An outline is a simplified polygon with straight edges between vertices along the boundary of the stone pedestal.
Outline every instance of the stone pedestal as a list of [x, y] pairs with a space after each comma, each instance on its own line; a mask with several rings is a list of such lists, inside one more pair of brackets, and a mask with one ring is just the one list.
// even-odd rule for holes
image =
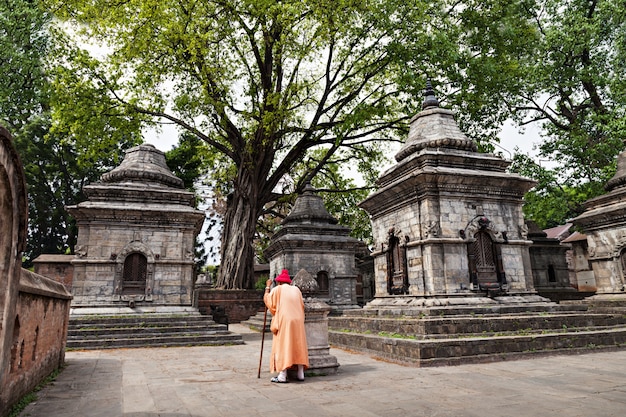
[[304, 300], [305, 306], [305, 324], [307, 339], [310, 366], [306, 373], [316, 375], [323, 374], [321, 375], [335, 374], [339, 366], [336, 357], [329, 353], [330, 348], [328, 334], [328, 315], [332, 308], [324, 302], [315, 298], [307, 298]]

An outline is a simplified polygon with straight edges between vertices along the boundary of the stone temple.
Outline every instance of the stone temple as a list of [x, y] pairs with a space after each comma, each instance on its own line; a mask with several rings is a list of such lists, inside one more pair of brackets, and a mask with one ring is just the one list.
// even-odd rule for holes
[[378, 189], [359, 205], [371, 215], [375, 245], [373, 252], [375, 274], [376, 298], [367, 306], [376, 307], [388, 304], [414, 306], [484, 303], [541, 301], [533, 286], [529, 249], [531, 243], [522, 213], [523, 195], [535, 184], [532, 180], [506, 172], [509, 162], [497, 156], [477, 152], [477, 145], [460, 131], [451, 111], [441, 108], [429, 84], [421, 112], [412, 117], [408, 138], [395, 157], [397, 164], [382, 174], [377, 183]]
[[88, 200], [66, 208], [76, 219], [79, 232], [73, 261], [74, 273], [72, 288], [74, 298], [72, 307], [156, 306], [192, 306], [193, 295], [195, 239], [201, 229], [205, 216], [203, 212], [194, 208], [194, 194], [184, 189], [182, 180], [175, 176], [167, 167], [164, 153], [152, 146], [144, 144], [127, 150], [125, 157], [120, 166], [101, 176], [101, 181], [83, 187]]
[[330, 304], [334, 311], [357, 308], [357, 270], [355, 261], [357, 250], [362, 247], [362, 243], [349, 235], [349, 228], [339, 225], [337, 219], [330, 215], [324, 206], [323, 200], [311, 185], [307, 183], [302, 194], [296, 199], [293, 209], [283, 221], [280, 228], [272, 237], [269, 245], [264, 252], [270, 263], [270, 275], [275, 278], [284, 267], [289, 270], [291, 277], [303, 269], [316, 279], [318, 286], [314, 296], [319, 299]]
[[594, 283], [596, 288], [596, 294], [592, 299], [614, 299], [626, 304], [626, 151], [622, 151], [618, 157], [616, 174], [604, 185], [607, 193], [585, 202], [585, 211], [571, 221], [585, 232], [583, 238], [572, 242], [574, 252], [581, 255], [575, 257], [575, 268], [577, 276], [579, 282], [589, 281]]

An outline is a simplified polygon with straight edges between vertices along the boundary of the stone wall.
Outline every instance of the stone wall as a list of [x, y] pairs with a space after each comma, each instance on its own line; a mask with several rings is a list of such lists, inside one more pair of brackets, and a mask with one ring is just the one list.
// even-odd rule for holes
[[[528, 248], [531, 243], [522, 236], [519, 228], [510, 226], [523, 224], [518, 202], [502, 201], [498, 204], [460, 195], [445, 194], [451, 198], [440, 197], [438, 211], [428, 199], [419, 203], [398, 204], [393, 212], [386, 212], [379, 216], [371, 218], [374, 241], [378, 243], [372, 255], [376, 257], [375, 267], [376, 285], [376, 294], [386, 294], [387, 265], [380, 244], [387, 242], [389, 230], [393, 229], [407, 248], [409, 284], [409, 294], [416, 295], [454, 294], [470, 284], [468, 267], [467, 242], [458, 233], [467, 227], [479, 213], [490, 219], [494, 231], [507, 233], [507, 242], [501, 245], [504, 267], [510, 291], [524, 291], [532, 287], [532, 280], [527, 279], [526, 269], [529, 263]], [[431, 219], [420, 217], [425, 213], [431, 213]]]
[[85, 306], [106, 305], [119, 300], [115, 289], [120, 287], [126, 254], [138, 252], [146, 256], [148, 277], [146, 285], [151, 289], [152, 301], [159, 304], [180, 305], [192, 305], [193, 267], [194, 263], [192, 254], [186, 254], [194, 249], [184, 246], [193, 240], [193, 233], [178, 227], [162, 224], [156, 224], [148, 219], [145, 224], [120, 226], [112, 224], [93, 224], [80, 230], [90, 233], [78, 233], [77, 254], [73, 261], [74, 271], [73, 294], [75, 298], [74, 306]]
[[197, 307], [201, 314], [208, 315], [213, 315], [214, 321], [221, 322], [222, 314], [225, 314], [228, 323], [238, 323], [247, 320], [252, 316], [263, 310], [264, 305], [263, 300], [264, 291], [260, 290], [219, 290], [204, 285], [198, 284], [195, 289], [194, 296], [194, 306]]
[[27, 218], [28, 208], [26, 190], [22, 165], [12, 143], [12, 138], [8, 132], [0, 126], [0, 395], [0, 416], [6, 416], [13, 405], [24, 395], [30, 391], [44, 378], [63, 363], [71, 297], [62, 284], [21, 268], [21, 255], [25, 247], [27, 232]]

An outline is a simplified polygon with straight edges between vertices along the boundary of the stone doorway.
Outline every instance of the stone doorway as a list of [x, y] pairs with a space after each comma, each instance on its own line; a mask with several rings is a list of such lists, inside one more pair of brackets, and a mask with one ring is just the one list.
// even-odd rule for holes
[[147, 277], [147, 266], [148, 264], [147, 259], [142, 253], [131, 253], [125, 259], [124, 264], [121, 295], [141, 295], [145, 294]]
[[487, 290], [500, 288], [502, 279], [504, 275], [499, 247], [492, 239], [488, 232], [480, 230], [474, 236], [474, 241], [468, 244], [468, 253], [470, 272], [470, 278], [474, 288], [480, 290]]
[[407, 294], [409, 286], [406, 261], [406, 246], [401, 245], [399, 237], [394, 234], [396, 233], [392, 230], [389, 236], [387, 258], [387, 286], [388, 294], [395, 295]]

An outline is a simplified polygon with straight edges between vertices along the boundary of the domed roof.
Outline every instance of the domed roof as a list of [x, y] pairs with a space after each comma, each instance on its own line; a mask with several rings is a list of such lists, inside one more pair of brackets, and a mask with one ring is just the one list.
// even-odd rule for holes
[[120, 165], [109, 172], [102, 175], [101, 180], [105, 183], [142, 182], [154, 183], [168, 187], [183, 188], [184, 184], [182, 180], [174, 175], [168, 167], [166, 163], [165, 154], [150, 144], [143, 144], [127, 150], [124, 158]]
[[617, 169], [615, 175], [606, 183], [605, 188], [609, 192], [617, 188], [620, 188], [626, 185], [626, 151], [622, 151], [619, 155], [617, 161]]
[[315, 189], [310, 183], [307, 183], [304, 188], [303, 192], [296, 200], [293, 208], [289, 215], [282, 222], [283, 225], [297, 223], [312, 223], [337, 224], [338, 220], [328, 213], [324, 205], [323, 200], [320, 196], [316, 194]]
[[419, 151], [425, 148], [448, 148], [476, 152], [477, 148], [476, 144], [463, 133], [460, 129], [454, 118], [454, 112], [439, 107], [439, 103], [435, 96], [430, 81], [428, 81], [426, 90], [424, 92], [424, 101], [422, 107], [422, 111], [416, 115], [411, 120], [409, 133], [406, 141], [395, 157], [398, 162]]

